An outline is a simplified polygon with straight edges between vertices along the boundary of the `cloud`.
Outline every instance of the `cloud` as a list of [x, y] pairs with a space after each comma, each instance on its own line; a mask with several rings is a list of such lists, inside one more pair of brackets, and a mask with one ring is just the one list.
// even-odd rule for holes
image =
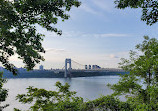
[[18, 55], [16, 54], [12, 56], [9, 58], [9, 61], [14, 62], [22, 62], [22, 60], [18, 58]]
[[98, 7], [97, 8], [104, 11], [109, 12], [113, 9], [114, 9], [113, 3], [114, 5], [113, 0], [92, 0], [94, 5]]
[[82, 5], [78, 8], [85, 12], [96, 15], [104, 17], [107, 17], [105, 16], [106, 12], [110, 13], [109, 12], [111, 13], [113, 11], [114, 7], [114, 1], [112, 0], [91, 0], [89, 1], [82, 1]]
[[120, 34], [114, 33], [110, 33], [108, 34], [97, 34], [93, 36], [100, 37], [126, 37], [130, 35], [125, 34]]
[[86, 4], [82, 4], [80, 7], [80, 9], [89, 13], [93, 14], [97, 14], [97, 10], [96, 12], [93, 8], [90, 7]]
[[119, 58], [119, 57], [113, 54], [111, 54], [108, 56], [112, 59], [117, 58]]
[[45, 34], [46, 37], [50, 37], [59, 38], [64, 37], [62, 38], [67, 38], [82, 37], [127, 37], [131, 36], [131, 35], [123, 33], [114, 33], [116, 32], [108, 33], [98, 33], [100, 34], [96, 33], [86, 33], [78, 31], [66, 31], [62, 32], [62, 35], [60, 36], [53, 32], [50, 32], [44, 29], [43, 30], [39, 28], [40, 29], [40, 33]]
[[85, 34], [81, 36], [87, 37], [85, 36], [98, 37], [127, 37], [132, 36], [128, 34], [124, 34], [114, 33], [105, 33], [103, 34]]
[[47, 51], [45, 52], [53, 52], [58, 53], [67, 52], [63, 49], [61, 49], [49, 48], [44, 49]]
[[121, 33], [123, 34], [120, 33], [105, 33], [99, 34], [95, 33], [89, 34], [91, 33], [76, 32], [72, 31], [70, 32], [64, 32], [61, 37], [74, 37], [72, 38], [77, 37], [94, 37], [98, 38], [99, 37], [104, 37], [102, 38], [107, 37], [129, 37], [132, 35], [126, 34]]
[[96, 34], [97, 33], [89, 34], [83, 34], [83, 32], [81, 36], [86, 37], [128, 37], [132, 35], [126, 34], [121, 33], [123, 34], [120, 33], [108, 33]]
[[84, 33], [77, 31], [64, 31], [63, 30], [62, 35], [58, 35], [54, 32], [50, 32], [45, 29], [41, 29], [39, 28], [40, 31], [38, 32], [44, 34], [46, 38], [47, 37], [56, 38], [61, 38], [62, 37], [66, 38], [73, 37], [80, 36]]
[[123, 52], [110, 53], [102, 55], [102, 57], [103, 57], [110, 60], [113, 59], [119, 59], [120, 61], [120, 58], [128, 58], [129, 56], [129, 51], [121, 51]]
[[90, 33], [76, 32], [72, 31], [70, 32], [64, 32], [61, 37], [74, 37], [72, 38], [77, 37], [94, 37], [98, 38], [99, 37], [104, 37], [102, 38], [107, 37], [129, 37], [132, 35], [126, 34], [121, 33], [123, 34], [120, 33], [103, 33], [99, 34], [95, 33], [90, 34]]
[[102, 58], [104, 58], [104, 60], [111, 60], [109, 61], [116, 59], [118, 60], [122, 57], [117, 53], [113, 54], [108, 54], [102, 55], [101, 59]]
[[88, 13], [99, 16], [104, 16], [104, 15], [101, 11], [94, 7], [96, 5], [91, 1], [87, 1], [85, 2], [83, 1], [81, 6], [79, 8], [80, 10], [85, 12]]

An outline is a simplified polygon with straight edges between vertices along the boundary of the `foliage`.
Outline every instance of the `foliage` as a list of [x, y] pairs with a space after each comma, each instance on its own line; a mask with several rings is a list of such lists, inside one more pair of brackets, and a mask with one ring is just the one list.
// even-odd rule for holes
[[[22, 94], [17, 96], [17, 98], [19, 101], [20, 102], [25, 103], [23, 104], [35, 102], [33, 106], [30, 107], [30, 110], [35, 111], [39, 110], [42, 111], [56, 111], [54, 110], [60, 111], [64, 111], [62, 110], [69, 111], [82, 111], [84, 109], [84, 105], [83, 98], [75, 96], [76, 92], [72, 91], [69, 90], [70, 85], [69, 87], [68, 83], [67, 83], [64, 85], [63, 86], [60, 82], [56, 82], [55, 86], [58, 88], [58, 91], [48, 91], [44, 89], [40, 89], [31, 87], [27, 88], [28, 91], [27, 94]], [[19, 109], [15, 109], [16, 111], [20, 111]]]
[[18, 53], [18, 58], [22, 60], [28, 70], [32, 69], [35, 65], [35, 64], [40, 62], [40, 60], [44, 60], [44, 58], [39, 54], [45, 52], [42, 46], [41, 41], [42, 41], [44, 37], [45, 36], [37, 32], [36, 26], [40, 26], [50, 31], [57, 33], [57, 34], [61, 35], [61, 31], [54, 27], [57, 23], [59, 19], [66, 20], [70, 17], [67, 13], [72, 7], [73, 6], [77, 7], [80, 6], [80, 2], [77, 0], [0, 0], [0, 61], [5, 67], [7, 69], [13, 72], [13, 74], [16, 74], [16, 70], [14, 65], [9, 62], [9, 58], [14, 55]]
[[[108, 84], [114, 92], [112, 95], [108, 96], [104, 96], [92, 101], [87, 102], [86, 105], [87, 110], [93, 111], [95, 110], [104, 111], [102, 110], [122, 111], [157, 111], [158, 109], [158, 58], [158, 40], [154, 38], [149, 38], [148, 36], [144, 36], [144, 41], [140, 44], [136, 45], [137, 52], [135, 51], [131, 51], [130, 54], [129, 59], [125, 59], [123, 58], [121, 64], [120, 62], [120, 67], [128, 73], [124, 75], [121, 75], [121, 78], [118, 83], [113, 85]], [[125, 102], [120, 101], [117, 97], [119, 97], [120, 96], [125, 96], [126, 100]]]
[[116, 7], [120, 9], [124, 9], [128, 7], [133, 8], [141, 8], [142, 10], [142, 15], [141, 20], [146, 21], [147, 24], [150, 25], [151, 25], [157, 22], [158, 18], [158, 6], [157, 8], [158, 4], [158, 1], [156, 0], [115, 0], [115, 4], [117, 5]]
[[136, 47], [137, 50], [141, 52], [140, 56], [139, 54], [133, 51], [130, 52], [130, 58], [128, 59], [122, 59], [122, 61], [119, 66], [130, 74], [122, 75], [122, 77], [117, 84], [111, 85], [111, 87], [114, 91], [113, 95], [115, 96], [122, 95], [126, 95], [127, 101], [127, 103], [131, 104], [131, 105], [135, 110], [139, 110], [138, 109], [143, 111], [146, 110], [150, 110], [154, 111], [158, 110], [158, 58], [158, 40], [154, 38], [150, 39], [149, 38], [148, 36], [144, 36], [144, 40], [145, 39], [142, 44], [138, 44]]
[[[31, 87], [27, 88], [28, 90], [27, 94], [21, 94], [17, 96], [18, 101], [25, 104], [27, 103], [31, 104], [33, 103], [34, 105], [30, 107], [30, 110], [33, 111], [54, 111], [104, 111], [108, 110], [117, 111], [126, 111], [133, 110], [133, 106], [130, 104], [126, 102], [123, 102], [111, 95], [112, 96], [103, 96], [97, 99], [91, 101], [90, 99], [88, 102], [83, 101], [83, 98], [75, 96], [76, 92], [70, 91], [69, 92], [69, 87], [70, 87], [67, 83], [63, 86], [59, 81], [58, 83], [57, 81], [56, 86], [58, 89], [58, 91], [48, 91], [44, 89], [40, 89]], [[20, 111], [20, 110], [15, 108], [14, 110], [16, 111]]]
[[90, 101], [89, 100], [86, 104], [86, 110], [84, 111], [97, 111], [95, 110], [102, 111], [110, 111], [108, 110], [117, 111], [128, 111], [133, 110], [133, 109], [129, 103], [120, 101], [119, 99], [114, 97], [115, 96], [109, 95], [111, 96], [107, 95], [109, 96], [103, 96], [97, 99]]
[[[3, 73], [1, 71], [0, 74], [0, 104], [5, 101], [8, 95], [8, 90], [3, 88], [3, 84], [7, 82], [5, 78], [4, 80], [2, 77]], [[10, 105], [7, 104], [3, 106], [0, 106], [0, 111], [1, 111], [8, 106]]]

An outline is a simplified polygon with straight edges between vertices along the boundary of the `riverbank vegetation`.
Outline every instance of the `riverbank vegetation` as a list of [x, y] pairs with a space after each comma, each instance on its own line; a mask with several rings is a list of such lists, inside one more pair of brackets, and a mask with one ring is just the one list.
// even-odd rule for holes
[[4, 102], [5, 101], [8, 95], [8, 90], [4, 88], [3, 87], [4, 83], [8, 82], [7, 81], [7, 80], [2, 78], [3, 74], [4, 73], [0, 72], [0, 110], [1, 111], [8, 106], [9, 106], [9, 104], [3, 105], [1, 105], [3, 101]]

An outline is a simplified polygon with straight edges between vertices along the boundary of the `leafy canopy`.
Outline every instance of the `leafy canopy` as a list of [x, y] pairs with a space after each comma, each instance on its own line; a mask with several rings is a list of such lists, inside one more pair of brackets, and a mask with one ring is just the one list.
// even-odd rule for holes
[[[87, 108], [95, 111], [95, 109], [100, 110], [109, 110], [109, 109], [113, 111], [157, 111], [158, 109], [158, 40], [154, 38], [149, 38], [148, 36], [144, 36], [144, 41], [140, 44], [136, 45], [136, 50], [138, 51], [130, 51], [130, 54], [129, 59], [122, 58], [122, 62], [120, 63], [120, 67], [125, 71], [128, 73], [124, 75], [120, 75], [122, 76], [117, 84], [109, 85], [111, 84], [107, 85], [115, 92], [112, 95], [108, 96], [104, 96], [92, 101], [87, 102], [86, 105]], [[126, 100], [126, 101], [123, 102], [118, 99], [119, 96], [125, 96]]]
[[9, 62], [9, 58], [14, 55], [17, 54], [19, 59], [23, 60], [23, 63], [26, 64], [25, 67], [30, 70], [31, 69], [38, 63], [42, 60], [44, 60], [44, 58], [39, 54], [45, 52], [42, 46], [41, 41], [42, 41], [44, 37], [45, 36], [37, 32], [36, 26], [38, 25], [48, 30], [56, 33], [60, 35], [63, 33], [61, 31], [54, 27], [56, 23], [57, 25], [58, 19], [66, 20], [70, 17], [67, 13], [72, 7], [73, 6], [77, 7], [80, 6], [80, 2], [77, 0], [13, 0], [15, 1], [9, 0], [0, 0], [0, 61], [5, 67], [7, 69], [13, 72], [13, 74], [16, 74], [16, 70], [14, 65]]
[[[29, 103], [34, 105], [30, 107], [30, 110], [33, 111], [72, 111], [105, 111], [110, 109], [113, 110], [127, 110], [129, 111], [131, 109], [130, 104], [126, 103], [127, 102], [122, 102], [112, 96], [103, 96], [95, 100], [84, 102], [82, 97], [77, 97], [75, 94], [77, 93], [73, 91], [70, 91], [70, 85], [67, 84], [63, 85], [59, 82], [56, 82], [55, 86], [57, 87], [57, 91], [48, 91], [44, 89], [40, 89], [31, 87], [27, 88], [28, 91], [27, 94], [19, 94], [17, 97], [18, 101], [25, 104]], [[20, 110], [15, 108], [14, 110], [16, 111], [20, 111]]]
[[[0, 105], [1, 105], [1, 103], [5, 101], [8, 95], [8, 90], [4, 88], [3, 87], [4, 83], [8, 82], [6, 81], [7, 80], [2, 78], [3, 74], [4, 73], [0, 72]], [[5, 104], [7, 105], [1, 106], [0, 107], [0, 111], [1, 111], [8, 106], [9, 106], [9, 104]]]
[[147, 25], [152, 25], [158, 21], [158, 6], [157, 8], [158, 4], [158, 1], [156, 0], [115, 0], [115, 4], [117, 5], [116, 7], [120, 9], [124, 9], [128, 7], [133, 8], [140, 8], [142, 9], [142, 13], [141, 20], [146, 21]]
[[122, 59], [122, 62], [120, 63], [120, 67], [126, 71], [130, 73], [129, 74], [123, 75], [117, 84], [111, 85], [111, 87], [114, 91], [113, 95], [115, 96], [122, 95], [126, 95], [127, 101], [127, 103], [132, 104], [129, 106], [131, 106], [136, 110], [150, 110], [154, 111], [158, 110], [158, 65], [158, 40], [154, 38], [151, 38], [151, 40], [148, 36], [144, 36], [144, 41], [140, 44], [136, 45], [136, 50], [137, 48], [138, 52], [134, 51], [132, 51], [131, 50], [129, 59]]
[[[30, 107], [30, 110], [33, 111], [66, 111], [83, 111], [85, 107], [83, 100], [83, 98], [75, 96], [76, 92], [72, 91], [69, 90], [70, 86], [67, 82], [65, 85], [63, 85], [59, 82], [56, 82], [55, 86], [57, 87], [57, 91], [48, 91], [44, 89], [41, 89], [30, 87], [26, 89], [28, 90], [27, 94], [20, 94], [17, 96], [17, 100], [18, 98], [19, 102], [21, 102], [25, 104], [28, 103], [34, 103], [34, 105]], [[15, 111], [20, 111], [20, 110], [15, 108]]]

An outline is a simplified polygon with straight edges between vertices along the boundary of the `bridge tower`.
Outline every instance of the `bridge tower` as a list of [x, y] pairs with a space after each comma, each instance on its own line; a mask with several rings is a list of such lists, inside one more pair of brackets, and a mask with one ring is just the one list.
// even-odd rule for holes
[[[66, 58], [65, 61], [65, 72], [64, 77], [67, 78], [68, 72], [70, 75], [71, 65], [71, 59]], [[69, 63], [69, 69], [68, 67], [67, 63], [68, 65]]]

